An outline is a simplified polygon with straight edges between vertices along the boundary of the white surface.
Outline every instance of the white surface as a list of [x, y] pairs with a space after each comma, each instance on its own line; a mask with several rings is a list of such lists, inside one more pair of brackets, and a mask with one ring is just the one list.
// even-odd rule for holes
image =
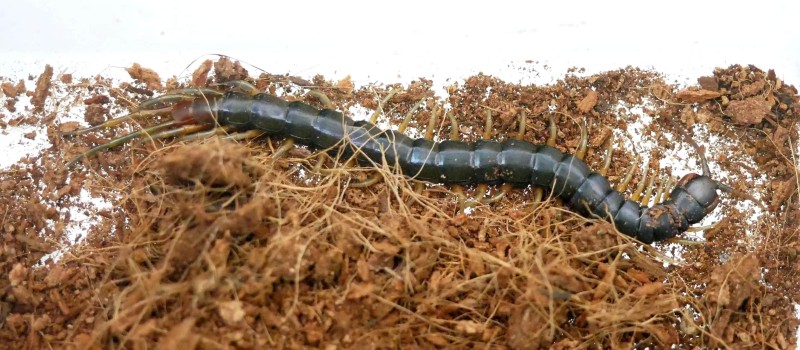
[[[435, 86], [482, 71], [512, 82], [547, 82], [564, 74], [567, 67], [578, 66], [593, 72], [634, 65], [667, 73], [679, 82], [693, 83], [696, 77], [709, 74], [714, 67], [739, 63], [774, 69], [786, 83], [800, 85], [800, 28], [797, 24], [800, 1], [746, 1], [708, 2], [697, 1], [643, 2], [530, 2], [523, 6], [516, 2], [493, 1], [479, 3], [420, 1], [346, 3], [342, 1], [265, 1], [249, 3], [186, 1], [4, 1], [0, 15], [0, 76], [20, 78], [40, 74], [45, 63], [80, 77], [96, 75], [125, 76], [121, 68], [136, 62], [158, 71], [164, 77], [184, 74], [185, 67], [206, 53], [226, 54], [272, 72], [304, 75], [323, 74], [331, 80], [351, 75], [356, 84], [375, 82], [407, 82], [418, 77], [434, 78]], [[40, 147], [20, 139], [21, 132], [9, 129], [0, 139], [3, 150], [2, 168]], [[541, 77], [520, 71], [526, 60], [536, 61]], [[539, 69], [545, 64], [551, 68], [549, 72]]]

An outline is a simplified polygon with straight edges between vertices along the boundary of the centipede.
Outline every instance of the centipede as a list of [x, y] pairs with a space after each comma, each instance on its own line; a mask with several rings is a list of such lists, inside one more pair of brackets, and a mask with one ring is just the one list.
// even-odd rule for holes
[[405, 127], [381, 129], [373, 120], [358, 121], [327, 105], [321, 109], [302, 101], [289, 101], [265, 92], [244, 81], [234, 81], [207, 88], [190, 88], [175, 90], [143, 102], [135, 112], [92, 127], [67, 132], [62, 136], [74, 136], [117, 125], [129, 120], [151, 116], [171, 116], [167, 121], [135, 131], [89, 149], [68, 162], [68, 168], [84, 159], [133, 140], [148, 137], [156, 139], [198, 137], [230, 132], [234, 140], [260, 136], [279, 137], [316, 149], [342, 152], [363, 165], [388, 164], [410, 179], [453, 186], [477, 185], [484, 186], [499, 185], [517, 187], [535, 186], [560, 199], [571, 209], [583, 216], [608, 221], [620, 232], [646, 244], [668, 240], [681, 234], [702, 220], [716, 208], [719, 202], [718, 190], [725, 190], [725, 186], [711, 177], [705, 157], [701, 155], [704, 174], [690, 173], [681, 178], [667, 196], [660, 196], [663, 200], [650, 206], [639, 200], [625, 198], [622, 188], [613, 188], [603, 171], [593, 172], [580, 154], [563, 153], [551, 144], [537, 144], [524, 140], [511, 138], [500, 141], [487, 138], [471, 142], [454, 139], [435, 141], [430, 137], [415, 138], [405, 135]]

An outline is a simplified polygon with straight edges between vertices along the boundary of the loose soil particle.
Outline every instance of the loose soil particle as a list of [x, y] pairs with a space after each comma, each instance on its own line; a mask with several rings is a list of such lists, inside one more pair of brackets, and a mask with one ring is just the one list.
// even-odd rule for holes
[[[11, 348], [121, 349], [316, 348], [490, 348], [494, 349], [653, 348], [796, 348], [794, 304], [799, 302], [800, 243], [794, 230], [800, 223], [795, 165], [787, 151], [797, 136], [798, 90], [776, 78], [777, 74], [751, 66], [721, 67], [689, 88], [667, 84], [659, 73], [630, 67], [587, 76], [572, 71], [548, 86], [522, 86], [480, 74], [447, 87], [448, 97], [435, 99], [431, 80], [421, 79], [408, 83], [356, 88], [348, 78], [337, 82], [261, 72], [254, 80], [240, 64], [225, 58], [200, 64], [189, 83], [197, 86], [244, 77], [266, 92], [286, 91], [284, 98], [322, 106], [316, 98], [305, 96], [308, 87], [325, 93], [340, 111], [359, 105], [375, 110], [390, 90], [396, 92], [382, 107], [381, 120], [396, 126], [421, 99], [427, 102], [412, 114], [411, 126], [422, 130], [434, 116], [437, 138], [448, 138], [455, 127], [463, 140], [481, 139], [488, 110], [493, 116], [492, 138], [519, 138], [543, 144], [548, 136], [548, 116], [556, 116], [559, 150], [573, 153], [578, 146], [580, 118], [586, 118], [592, 147], [586, 160], [594, 170], [603, 166], [605, 145], [613, 130], [623, 130], [639, 118], [629, 110], [639, 107], [655, 121], [644, 128], [642, 138], [654, 141], [651, 164], [662, 174], [670, 169], [656, 167], [666, 152], [678, 148], [695, 151], [667, 136], [697, 124], [695, 138], [713, 135], [724, 141], [709, 145], [706, 151], [715, 166], [731, 176], [721, 179], [741, 192], [760, 194], [770, 206], [762, 217], [735, 209], [745, 199], [723, 194], [717, 227], [706, 231], [704, 243], [682, 247], [679, 262], [664, 257], [680, 248], [665, 243], [647, 249], [616, 232], [611, 225], [573, 215], [559, 202], [532, 203], [533, 189], [514, 189], [496, 203], [478, 205], [467, 215], [459, 211], [456, 190], [474, 198], [479, 189], [421, 185], [381, 168], [382, 181], [365, 189], [345, 185], [369, 177], [375, 170], [345, 166], [343, 161], [298, 146], [277, 160], [271, 156], [283, 139], [239, 143], [214, 139], [180, 144], [151, 142], [117, 148], [65, 171], [64, 161], [139, 125], [65, 139], [58, 134], [77, 126], [20, 112], [9, 116], [11, 125], [30, 124], [45, 127], [53, 146], [0, 172], [0, 229], [0, 342]], [[65, 89], [77, 104], [88, 104], [87, 123], [98, 123], [109, 114], [120, 115], [163, 88], [157, 73], [135, 64], [129, 70], [135, 83], [113, 83], [103, 78], [52, 81], [52, 68], [40, 76], [34, 96], [46, 96], [49, 89]], [[637, 155], [618, 139], [608, 179], [620, 182]], [[81, 211], [100, 222], [84, 233], [85, 241], [73, 246], [64, 230], [75, 220], [71, 211]], [[99, 211], [79, 200], [82, 188], [113, 203], [112, 209]], [[731, 112], [760, 98], [757, 119]], [[459, 125], [433, 111], [433, 105], [448, 103]], [[7, 102], [19, 95], [14, 82], [1, 83]], [[39, 259], [63, 246], [67, 249], [58, 262]], [[702, 91], [703, 98], [686, 99], [679, 91]], [[527, 115], [525, 133], [519, 133], [519, 115]], [[109, 96], [97, 92], [92, 85], [106, 86]], [[751, 175], [764, 176], [764, 183], [749, 181]], [[183, 87], [181, 81], [171, 80], [170, 87]], [[488, 188], [490, 197], [501, 189]]]

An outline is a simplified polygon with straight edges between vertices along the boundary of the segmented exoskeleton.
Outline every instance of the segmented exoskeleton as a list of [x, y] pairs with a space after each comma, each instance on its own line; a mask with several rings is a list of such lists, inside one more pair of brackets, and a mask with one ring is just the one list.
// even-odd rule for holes
[[[184, 89], [144, 102], [139, 112], [107, 122], [102, 125], [69, 133], [74, 135], [117, 124], [125, 120], [150, 115], [171, 115], [173, 120], [127, 135], [91, 149], [69, 162], [70, 166], [82, 158], [145, 135], [159, 138], [196, 133], [219, 125], [227, 131], [256, 131], [256, 135], [284, 137], [318, 149], [334, 149], [338, 146], [344, 147], [344, 154], [353, 155], [364, 165], [388, 163], [396, 166], [405, 176], [424, 181], [454, 185], [503, 183], [519, 186], [533, 185], [548, 189], [552, 195], [560, 197], [573, 209], [583, 215], [601, 218], [613, 223], [618, 230], [647, 244], [674, 237], [700, 221], [717, 206], [719, 183], [709, 177], [707, 168], [704, 175], [688, 174], [678, 182], [667, 200], [649, 207], [628, 199], [610, 185], [605, 176], [593, 171], [577, 156], [563, 153], [554, 147], [513, 139], [498, 141], [486, 139], [473, 142], [450, 140], [437, 142], [424, 138], [413, 139], [396, 130], [382, 130], [370, 121], [355, 121], [334, 109], [319, 109], [303, 102], [288, 102], [270, 94], [256, 92], [255, 88], [243, 82], [229, 84], [240, 89], [223, 93], [214, 89]], [[155, 108], [163, 104], [174, 104], [166, 107]]]

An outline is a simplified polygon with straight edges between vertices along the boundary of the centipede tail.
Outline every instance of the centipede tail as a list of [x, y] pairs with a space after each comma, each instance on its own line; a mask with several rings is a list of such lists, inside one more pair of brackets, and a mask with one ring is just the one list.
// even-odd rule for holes
[[[385, 161], [408, 177], [422, 181], [455, 185], [483, 184], [487, 185], [508, 184], [519, 187], [534, 185], [540, 187], [563, 200], [567, 205], [580, 214], [609, 221], [621, 232], [646, 243], [669, 239], [687, 230], [689, 226], [699, 222], [716, 207], [719, 200], [717, 194], [718, 184], [707, 175], [691, 174], [684, 176], [670, 193], [667, 200], [649, 207], [631, 199], [625, 199], [621, 192], [624, 188], [614, 189], [604, 175], [593, 171], [579, 156], [564, 153], [549, 145], [540, 145], [517, 139], [498, 141], [485, 138], [474, 142], [451, 139], [438, 142], [425, 138], [414, 139], [403, 134], [404, 126], [399, 130], [382, 130], [370, 121], [356, 121], [333, 109], [319, 109], [300, 101], [289, 102], [267, 93], [245, 93], [232, 91], [221, 95], [204, 94], [191, 100], [176, 97], [177, 102], [171, 111], [176, 126], [191, 124], [207, 125], [212, 128], [221, 126], [235, 131], [254, 131], [269, 136], [284, 137], [314, 148], [335, 151], [342, 150], [346, 156], [353, 156], [363, 165], [381, 164]], [[139, 136], [131, 134], [97, 147], [68, 163], [73, 164], [82, 158]], [[163, 126], [156, 131], [163, 132]]]

